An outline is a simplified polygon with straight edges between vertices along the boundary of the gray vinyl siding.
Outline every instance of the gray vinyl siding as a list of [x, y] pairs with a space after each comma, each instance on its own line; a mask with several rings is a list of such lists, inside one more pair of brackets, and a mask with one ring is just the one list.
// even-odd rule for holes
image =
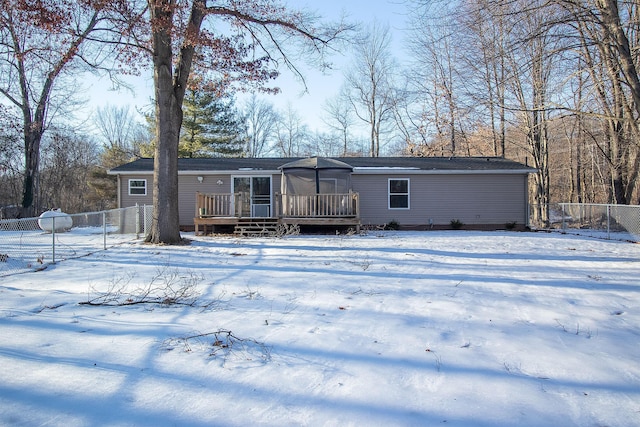
[[[353, 191], [359, 193], [361, 223], [379, 225], [396, 221], [402, 226], [428, 226], [431, 220], [434, 226], [447, 226], [455, 218], [468, 225], [491, 225], [502, 226], [514, 222], [520, 225], [527, 225], [527, 185], [528, 175], [524, 173], [437, 173], [418, 173], [414, 171], [404, 174], [398, 171], [386, 173], [354, 172], [352, 176]], [[203, 172], [179, 173], [179, 213], [181, 226], [192, 226], [195, 214], [196, 192], [211, 193], [231, 193], [232, 176], [257, 176], [256, 172], [235, 171], [231, 173], [207, 174]], [[153, 174], [120, 174], [119, 199], [121, 207], [152, 204]], [[409, 199], [409, 209], [388, 209], [388, 187], [390, 179], [408, 179], [410, 188]], [[147, 195], [128, 195], [128, 184], [130, 179], [147, 179]], [[272, 196], [281, 191], [281, 174], [272, 174]], [[201, 184], [197, 179], [198, 175], [204, 177]], [[272, 202], [272, 213], [275, 213], [275, 202]]]
[[[207, 193], [230, 193], [231, 180], [229, 175], [223, 174], [210, 175], [200, 174], [189, 175], [183, 174], [178, 175], [178, 184], [179, 192], [178, 196], [179, 202], [179, 222], [181, 226], [190, 226], [194, 224], [193, 220], [196, 215], [196, 192]], [[197, 179], [198, 175], [203, 177], [202, 184]], [[223, 183], [220, 185], [216, 184], [219, 180]]]
[[[398, 222], [401, 226], [422, 226], [430, 224], [430, 219], [434, 225], [447, 225], [455, 218], [468, 225], [503, 225], [513, 222], [522, 225], [527, 224], [527, 194], [526, 190], [527, 176], [523, 174], [410, 174], [406, 175], [400, 174], [354, 174], [352, 178], [353, 190], [360, 194], [361, 219], [362, 224], [385, 224], [393, 220]], [[410, 209], [388, 209], [388, 179], [410, 179]]]
[[[181, 174], [178, 176], [179, 222], [181, 226], [190, 226], [194, 225], [194, 218], [196, 215], [196, 193], [231, 193], [231, 174], [220, 174], [208, 175], [203, 173], [195, 174]], [[120, 175], [120, 207], [126, 207], [138, 205], [153, 205], [153, 200], [152, 192], [153, 190], [153, 175], [140, 175], [142, 174], [128, 175]], [[130, 179], [147, 179], [147, 196], [135, 195], [128, 195], [128, 184]], [[272, 175], [272, 199], [276, 192], [280, 192], [281, 179], [280, 175]], [[233, 176], [247, 176], [247, 174], [240, 171], [233, 173]], [[198, 175], [203, 177], [202, 184], [197, 180]], [[272, 202], [272, 213], [274, 211], [276, 203]], [[222, 184], [217, 183], [222, 180]]]

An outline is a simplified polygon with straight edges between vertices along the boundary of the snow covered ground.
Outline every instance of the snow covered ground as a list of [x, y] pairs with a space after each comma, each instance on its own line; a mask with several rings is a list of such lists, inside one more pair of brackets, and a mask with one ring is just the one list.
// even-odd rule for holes
[[[640, 244], [553, 233], [481, 232], [451, 231], [447, 232], [372, 232], [364, 236], [296, 236], [283, 239], [192, 236], [190, 246], [168, 247], [131, 242], [82, 258], [64, 261], [44, 270], [0, 278], [0, 426], [283, 426], [288, 425], [503, 426], [640, 426]], [[168, 290], [187, 292], [168, 298]], [[159, 304], [164, 298], [180, 304]]]

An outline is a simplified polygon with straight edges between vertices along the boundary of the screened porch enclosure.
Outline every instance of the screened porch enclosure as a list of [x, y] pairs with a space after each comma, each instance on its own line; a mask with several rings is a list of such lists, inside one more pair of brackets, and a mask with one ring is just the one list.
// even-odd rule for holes
[[353, 169], [349, 164], [335, 160], [315, 157], [298, 160], [281, 166], [282, 175], [280, 215], [284, 217], [342, 217], [357, 216], [357, 195], [351, 191], [351, 174]]

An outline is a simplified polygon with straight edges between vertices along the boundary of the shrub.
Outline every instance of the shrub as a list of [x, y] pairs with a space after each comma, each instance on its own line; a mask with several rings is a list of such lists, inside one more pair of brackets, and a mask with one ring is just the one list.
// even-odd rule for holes
[[386, 224], [386, 229], [391, 230], [399, 230], [400, 226], [400, 224], [395, 220], [391, 220], [390, 222]]
[[450, 222], [450, 226], [454, 229], [456, 230], [461, 229], [464, 225], [465, 224], [458, 219], [452, 219]]

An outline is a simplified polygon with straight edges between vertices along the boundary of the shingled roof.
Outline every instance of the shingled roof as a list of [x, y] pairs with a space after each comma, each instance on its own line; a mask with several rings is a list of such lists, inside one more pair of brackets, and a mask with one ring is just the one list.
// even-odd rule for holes
[[[511, 160], [495, 157], [355, 157], [331, 157], [353, 167], [355, 171], [366, 169], [399, 169], [423, 171], [501, 171], [508, 172], [533, 173], [535, 169]], [[296, 161], [306, 159], [299, 157], [294, 158], [182, 158], [178, 160], [178, 172], [235, 172], [251, 170], [278, 171], [281, 166]], [[144, 173], [153, 171], [153, 158], [142, 158], [109, 170], [111, 174]]]

